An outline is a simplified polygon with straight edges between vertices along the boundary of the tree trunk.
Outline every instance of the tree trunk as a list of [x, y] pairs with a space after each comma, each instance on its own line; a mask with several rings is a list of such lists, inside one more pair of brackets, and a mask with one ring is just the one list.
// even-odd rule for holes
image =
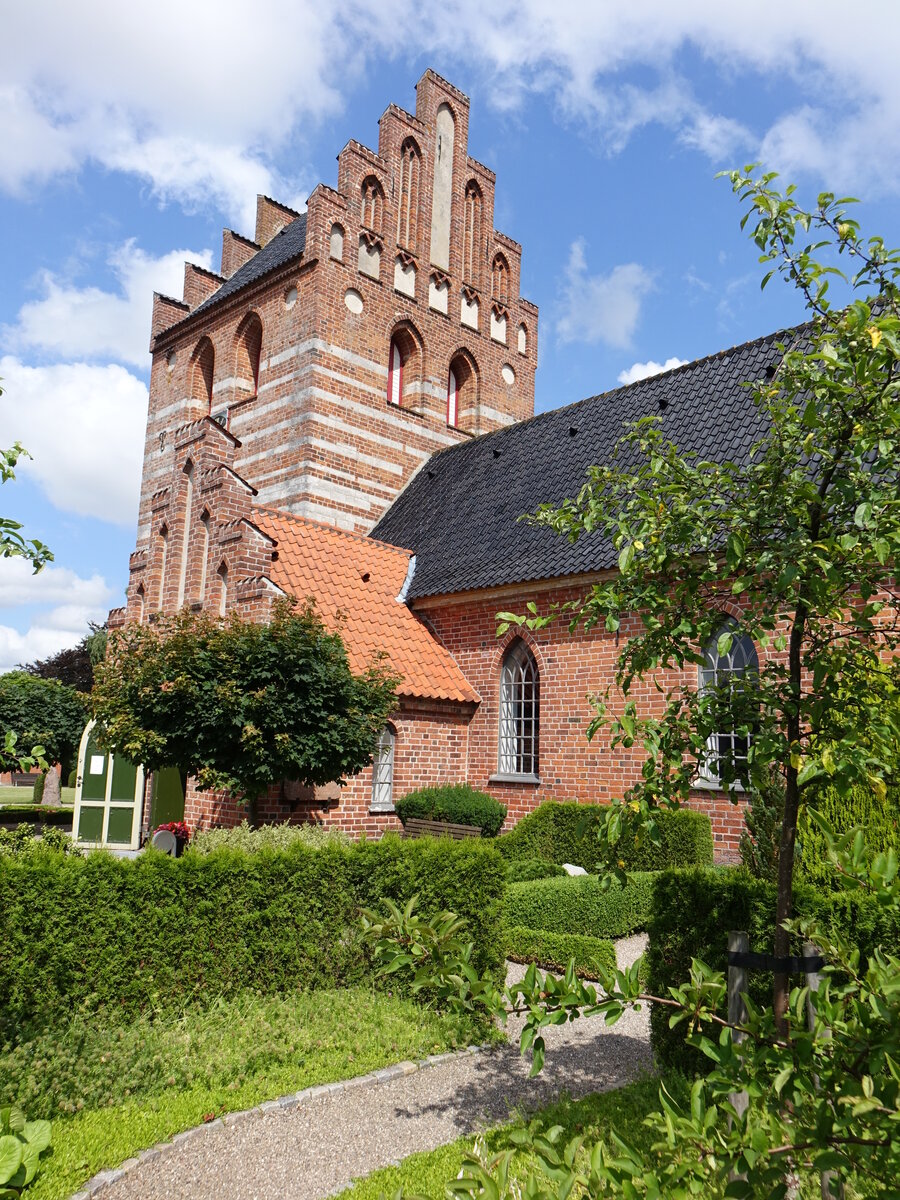
[[58, 807], [61, 803], [60, 790], [60, 777], [55, 768], [53, 767], [45, 774], [41, 805]]
[[[774, 952], [776, 957], [787, 957], [790, 953], [790, 936], [783, 924], [792, 917], [794, 859], [800, 799], [797, 768], [792, 761], [794, 752], [800, 745], [800, 710], [802, 675], [802, 660], [801, 655], [807, 612], [805, 602], [799, 601], [796, 609], [789, 642], [789, 668], [791, 701], [784, 718], [788, 744], [788, 760], [785, 766], [785, 802], [780, 841], [777, 880], [776, 922]], [[773, 1009], [777, 1030], [785, 1038], [788, 1032], [788, 1010], [790, 978], [787, 972], [776, 972], [773, 979]]]

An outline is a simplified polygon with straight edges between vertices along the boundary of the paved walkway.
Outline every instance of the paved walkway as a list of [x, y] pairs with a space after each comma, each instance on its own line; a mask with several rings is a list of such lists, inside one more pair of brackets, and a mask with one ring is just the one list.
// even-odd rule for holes
[[[545, 1068], [535, 1080], [528, 1080], [529, 1063], [517, 1052], [518, 1028], [510, 1022], [510, 1045], [451, 1060], [371, 1087], [324, 1096], [298, 1108], [271, 1112], [232, 1126], [217, 1124], [148, 1162], [142, 1162], [99, 1193], [100, 1200], [287, 1200], [321, 1200], [380, 1167], [394, 1163], [414, 1152], [427, 1150], [506, 1119], [514, 1108], [537, 1108], [566, 1091], [576, 1097], [621, 1086], [652, 1068], [647, 1015], [630, 1013], [610, 1029], [599, 1019], [585, 1019], [545, 1030], [547, 1048]], [[641, 951], [644, 938], [629, 938], [618, 943], [619, 965], [632, 962]], [[512, 965], [510, 978], [521, 977], [522, 969]]]

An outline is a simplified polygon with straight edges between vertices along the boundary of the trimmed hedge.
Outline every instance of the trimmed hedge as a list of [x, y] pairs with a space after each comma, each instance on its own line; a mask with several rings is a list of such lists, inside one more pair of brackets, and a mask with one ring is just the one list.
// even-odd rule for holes
[[0, 825], [11, 824], [30, 823], [37, 826], [48, 825], [71, 825], [73, 820], [74, 806], [65, 806], [53, 807], [38, 805], [24, 804], [19, 805], [0, 806]]
[[385, 897], [401, 905], [417, 893], [422, 914], [451, 910], [464, 917], [475, 946], [475, 968], [501, 972], [505, 948], [503, 923], [504, 865], [493, 846], [480, 841], [410, 840], [387, 836], [382, 841], [248, 854], [225, 850], [175, 859], [151, 850], [130, 861], [95, 852], [84, 860], [46, 851], [19, 859], [0, 857], [0, 1042], [22, 1040], [83, 1004], [107, 1007], [122, 1016], [160, 1006], [177, 1007], [248, 989], [270, 994], [293, 988], [337, 987], [372, 979], [371, 964], [361, 945], [359, 918], [361, 908], [382, 909]]
[[[566, 862], [594, 871], [598, 863], [597, 828], [606, 806], [549, 801], [543, 804], [498, 839], [498, 848], [509, 861], [538, 858], [558, 864]], [[662, 837], [660, 846], [647, 843], [639, 847], [622, 843], [621, 849], [626, 871], [654, 871], [668, 868], [713, 865], [713, 844], [710, 820], [706, 815], [689, 809], [672, 811], [661, 811], [656, 815]]]
[[565, 876], [566, 872], [561, 866], [539, 859], [522, 859], [507, 862], [506, 877], [508, 883], [532, 881], [540, 879]]
[[590, 936], [594, 938], [618, 938], [646, 928], [650, 918], [655, 873], [642, 872], [631, 874], [625, 887], [614, 879], [607, 890], [602, 890], [597, 876], [585, 876], [557, 878], [510, 884], [507, 890], [506, 919], [510, 927], [521, 926], [548, 932]]
[[597, 979], [596, 966], [614, 970], [616, 966], [615, 945], [609, 940], [574, 934], [563, 934], [517, 926], [507, 928], [507, 957], [513, 961], [526, 964], [535, 963], [542, 968], [562, 972], [566, 970], [570, 961], [574, 958], [577, 975], [584, 978]]
[[479, 791], [466, 784], [450, 784], [423, 788], [403, 796], [396, 804], [396, 814], [404, 825], [409, 818], [413, 818], [479, 826], [483, 837], [495, 837], [502, 826], [507, 812], [506, 807], [487, 794]]
[[[715, 969], [727, 971], [727, 935], [730, 930], [747, 930], [752, 951], [773, 952], [774, 945], [775, 886], [751, 877], [742, 867], [721, 869], [661, 872], [653, 878], [652, 913], [649, 924], [648, 989], [653, 995], [668, 996], [668, 988], [688, 980], [692, 958], [697, 957]], [[880, 944], [896, 954], [900, 948], [900, 913], [880, 908], [875, 899], [856, 892], [824, 893], [803, 885], [795, 890], [795, 917], [816, 915], [827, 927], [843, 931], [865, 955]], [[708, 1069], [708, 1059], [684, 1044], [685, 1025], [669, 1029], [670, 1010], [651, 1006], [651, 1041], [658, 1064], [691, 1073]], [[748, 992], [755, 1004], [771, 1005], [772, 973], [749, 971]], [[792, 952], [801, 953], [799, 943]]]

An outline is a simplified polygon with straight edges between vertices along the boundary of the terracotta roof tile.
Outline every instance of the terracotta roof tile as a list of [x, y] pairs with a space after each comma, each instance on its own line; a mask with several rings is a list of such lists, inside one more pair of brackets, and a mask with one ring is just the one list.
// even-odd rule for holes
[[379, 651], [385, 653], [396, 672], [404, 678], [398, 688], [400, 694], [433, 699], [475, 702], [480, 700], [452, 656], [398, 597], [406, 580], [412, 555], [406, 550], [272, 509], [254, 507], [253, 521], [277, 542], [277, 559], [271, 563], [270, 578], [278, 587], [301, 600], [311, 596], [327, 627], [341, 631], [353, 671], [362, 671]]

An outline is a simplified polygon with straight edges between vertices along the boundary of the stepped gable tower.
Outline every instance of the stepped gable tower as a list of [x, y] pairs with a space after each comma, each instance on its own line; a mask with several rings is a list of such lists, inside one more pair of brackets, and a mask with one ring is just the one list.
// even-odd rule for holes
[[[538, 311], [519, 295], [521, 246], [493, 228], [495, 174], [467, 155], [469, 99], [429, 69], [416, 86], [415, 116], [391, 104], [379, 120], [378, 153], [352, 140], [338, 155], [337, 187], [316, 186], [305, 214], [260, 195], [253, 238], [225, 229], [219, 274], [187, 263], [181, 300], [155, 295], [152, 324], [152, 368], [137, 547], [133, 556], [128, 619], [150, 610], [174, 611], [192, 595], [196, 607], [208, 606], [218, 559], [194, 582], [186, 566], [197, 543], [234, 536], [244, 491], [249, 501], [365, 534], [434, 451], [533, 416]], [[216, 512], [204, 496], [215, 483]]]

